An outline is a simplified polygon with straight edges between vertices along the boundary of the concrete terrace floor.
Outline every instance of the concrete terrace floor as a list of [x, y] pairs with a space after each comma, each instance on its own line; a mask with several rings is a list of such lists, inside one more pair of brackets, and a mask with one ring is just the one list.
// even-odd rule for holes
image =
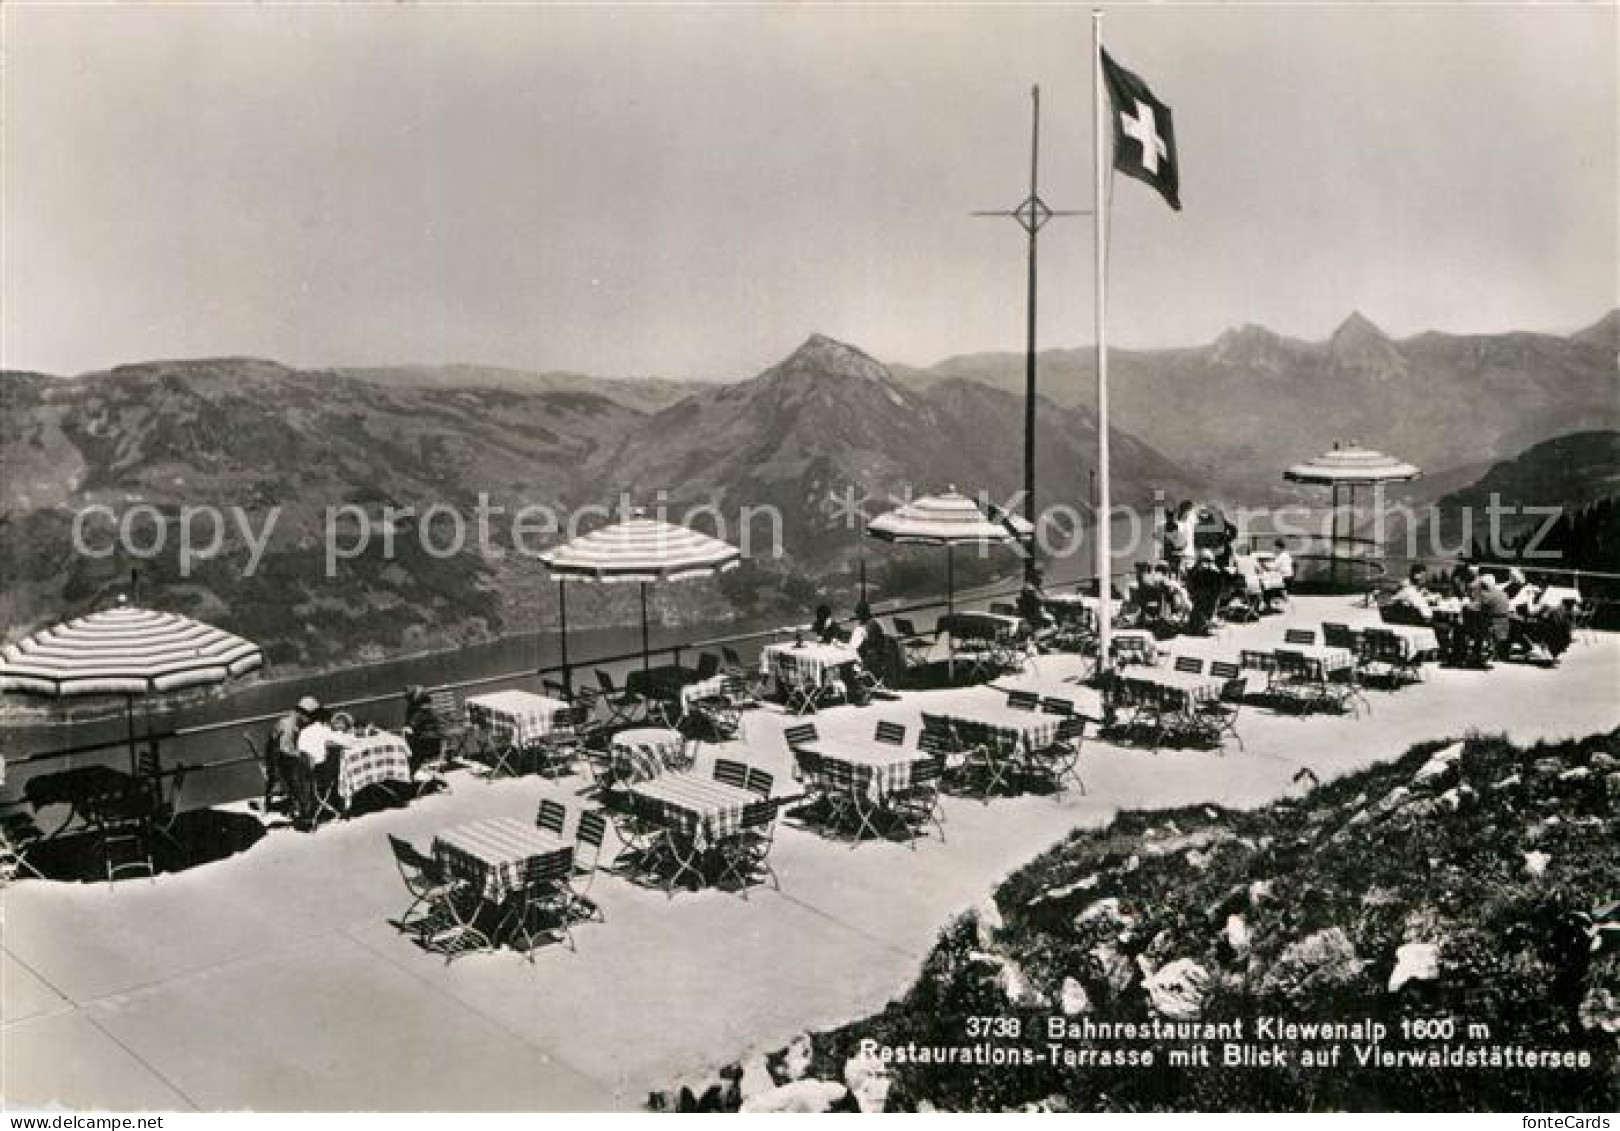
[[[496, 813], [531, 820], [539, 796], [554, 791], [570, 804], [570, 836], [583, 780], [489, 782], [457, 773], [452, 791], [305, 836], [279, 828], [242, 855], [181, 874], [92, 885], [22, 881], [0, 895], [0, 1094], [7, 1108], [342, 1110], [546, 1110], [635, 1108], [652, 1089], [877, 1009], [907, 988], [941, 925], [983, 898], [1000, 878], [1077, 827], [1102, 824], [1118, 809], [1209, 802], [1248, 808], [1300, 790], [1293, 775], [1308, 766], [1323, 780], [1396, 757], [1414, 742], [1481, 730], [1528, 741], [1586, 735], [1620, 726], [1620, 636], [1576, 643], [1556, 670], [1505, 664], [1490, 672], [1427, 669], [1427, 682], [1395, 693], [1370, 692], [1371, 714], [1303, 719], [1246, 709], [1239, 728], [1246, 750], [1145, 752], [1089, 740], [1081, 767], [1090, 792], [979, 801], [946, 798], [946, 841], [848, 846], [784, 824], [773, 857], [783, 891], [678, 893], [673, 900], [603, 875], [593, 889], [608, 919], [576, 930], [579, 952], [545, 946], [531, 963], [512, 951], [445, 961], [420, 951], [387, 923], [406, 902], [383, 835], [392, 832], [426, 846], [438, 829]], [[1288, 614], [1180, 647], [1205, 654], [1280, 643], [1284, 627], [1366, 614], [1335, 598], [1299, 598]], [[917, 725], [919, 710], [969, 692], [931, 691], [864, 708], [829, 708], [814, 718], [823, 735], [868, 734], [879, 717]], [[781, 791], [792, 787], [781, 712], [768, 708], [745, 715], [746, 739], [727, 751], [774, 770]], [[1039, 658], [1042, 678], [1077, 671], [1074, 657]]]

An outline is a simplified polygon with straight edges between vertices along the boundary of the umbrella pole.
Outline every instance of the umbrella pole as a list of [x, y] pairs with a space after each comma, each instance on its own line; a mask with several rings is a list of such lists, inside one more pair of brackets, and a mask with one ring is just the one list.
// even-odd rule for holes
[[571, 670], [568, 646], [568, 633], [566, 591], [566, 580], [558, 577], [559, 613], [561, 630], [560, 643], [562, 679], [565, 690], [572, 696]]
[[127, 739], [129, 748], [130, 770], [132, 776], [138, 776], [138, 762], [135, 730], [133, 716], [133, 694], [126, 694], [126, 719]]
[[650, 651], [647, 606], [647, 586], [645, 582], [641, 582], [639, 586], [640, 593], [643, 661], [644, 671], [650, 671]]
[[[947, 542], [947, 616], [954, 619], [954, 547]], [[949, 636], [948, 677], [954, 684], [954, 665], [956, 650], [956, 635], [954, 623], [952, 621]]]

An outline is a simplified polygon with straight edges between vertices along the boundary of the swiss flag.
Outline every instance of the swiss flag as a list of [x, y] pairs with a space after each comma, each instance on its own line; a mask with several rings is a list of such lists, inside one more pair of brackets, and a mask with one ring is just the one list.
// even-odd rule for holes
[[1103, 49], [1101, 57], [1111, 105], [1114, 130], [1114, 168], [1155, 188], [1172, 208], [1179, 211], [1179, 167], [1170, 108], [1153, 95], [1141, 78], [1119, 66]]

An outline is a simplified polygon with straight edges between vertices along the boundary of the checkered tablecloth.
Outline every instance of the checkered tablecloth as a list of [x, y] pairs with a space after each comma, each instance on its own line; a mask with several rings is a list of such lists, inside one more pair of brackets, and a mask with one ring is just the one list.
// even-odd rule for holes
[[1429, 654], [1438, 652], [1440, 646], [1438, 638], [1433, 629], [1424, 627], [1389, 624], [1382, 624], [1368, 627], [1384, 631], [1400, 640], [1403, 659], [1411, 660]]
[[924, 728], [935, 731], [954, 730], [957, 739], [964, 744], [990, 743], [1002, 748], [1019, 747], [1026, 751], [1039, 749], [1054, 744], [1063, 716], [1044, 712], [1016, 709], [1002, 705], [983, 703], [968, 708], [936, 713], [923, 713]]
[[1013, 640], [1022, 628], [1022, 622], [1019, 617], [987, 612], [960, 612], [940, 617], [938, 624], [940, 631], [947, 633], [957, 642], [989, 641], [1006, 643]]
[[539, 860], [538, 866], [551, 866], [563, 871], [571, 865], [573, 847], [535, 826], [510, 818], [490, 818], [447, 830], [436, 837], [433, 846], [434, 858], [449, 876], [468, 881], [488, 902], [499, 903], [522, 887], [531, 860]]
[[727, 676], [722, 673], [707, 678], [690, 682], [680, 688], [679, 697], [683, 711], [689, 709], [693, 703], [722, 695], [726, 689]]
[[341, 748], [337, 780], [337, 792], [346, 805], [365, 787], [391, 781], [411, 783], [410, 750], [403, 737], [384, 731], [369, 735], [352, 733], [335, 735], [329, 740]]
[[558, 714], [566, 710], [568, 705], [560, 700], [524, 691], [510, 690], [469, 697], [466, 702], [469, 725], [481, 731], [489, 742], [497, 746], [520, 745], [545, 737], [555, 729]]
[[766, 645], [761, 654], [761, 670], [763, 675], [774, 678], [780, 685], [797, 687], [812, 686], [825, 686], [839, 677], [839, 668], [860, 661], [856, 650], [844, 644], [807, 643], [799, 645], [790, 643]]
[[1143, 667], [1132, 669], [1122, 676], [1126, 681], [1139, 686], [1173, 691], [1185, 694], [1192, 703], [1214, 702], [1220, 699], [1224, 686], [1224, 680], [1201, 673], [1183, 672], [1172, 668]]
[[751, 792], [690, 773], [677, 772], [664, 774], [651, 780], [632, 785], [627, 791], [640, 810], [701, 850], [739, 832], [745, 807], [759, 798]]
[[1146, 630], [1136, 629], [1115, 629], [1111, 635], [1111, 648], [1113, 659], [1123, 662], [1146, 664], [1154, 664], [1158, 656], [1157, 642], [1152, 633]]
[[1352, 670], [1355, 665], [1355, 657], [1349, 649], [1325, 645], [1287, 645], [1277, 651], [1288, 651], [1302, 654], [1317, 670], [1320, 678], [1327, 678], [1339, 673]]
[[917, 749], [871, 740], [837, 740], [818, 744], [812, 748], [821, 755], [822, 779], [814, 784], [824, 788], [859, 794], [876, 803], [911, 784], [913, 768], [930, 760], [930, 755]]
[[678, 731], [664, 728], [635, 728], [622, 731], [614, 735], [610, 743], [610, 756], [614, 781], [622, 786], [650, 780], [660, 776], [667, 770], [685, 764], [682, 756], [685, 740]]

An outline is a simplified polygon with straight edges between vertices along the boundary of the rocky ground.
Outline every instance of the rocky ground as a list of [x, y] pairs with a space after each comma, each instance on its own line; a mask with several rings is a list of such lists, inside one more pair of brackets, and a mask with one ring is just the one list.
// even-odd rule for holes
[[[1620, 732], [1576, 742], [1521, 748], [1495, 738], [1416, 746], [1401, 760], [1320, 786], [1304, 797], [1241, 813], [1210, 807], [1122, 814], [1104, 830], [1080, 832], [1010, 876], [984, 905], [947, 925], [910, 993], [880, 1013], [833, 1031], [802, 1035], [789, 1045], [649, 1098], [660, 1110], [1334, 1110], [1613, 1110], [1620, 1095]], [[881, 1049], [986, 1044], [1008, 1055], [1043, 1052], [1052, 1019], [1173, 1023], [1288, 1021], [1383, 1023], [1385, 1055], [1455, 1050], [1480, 1058], [1549, 1049], [1585, 1058], [1585, 1066], [1546, 1068], [1357, 1062], [1350, 1040], [1332, 1067], [1302, 1064], [1306, 1040], [1284, 1041], [1285, 1064], [1245, 1068], [1165, 1064], [1171, 1040], [1114, 1041], [1114, 1050], [1157, 1050], [1155, 1066], [933, 1064], [882, 1060]]]

